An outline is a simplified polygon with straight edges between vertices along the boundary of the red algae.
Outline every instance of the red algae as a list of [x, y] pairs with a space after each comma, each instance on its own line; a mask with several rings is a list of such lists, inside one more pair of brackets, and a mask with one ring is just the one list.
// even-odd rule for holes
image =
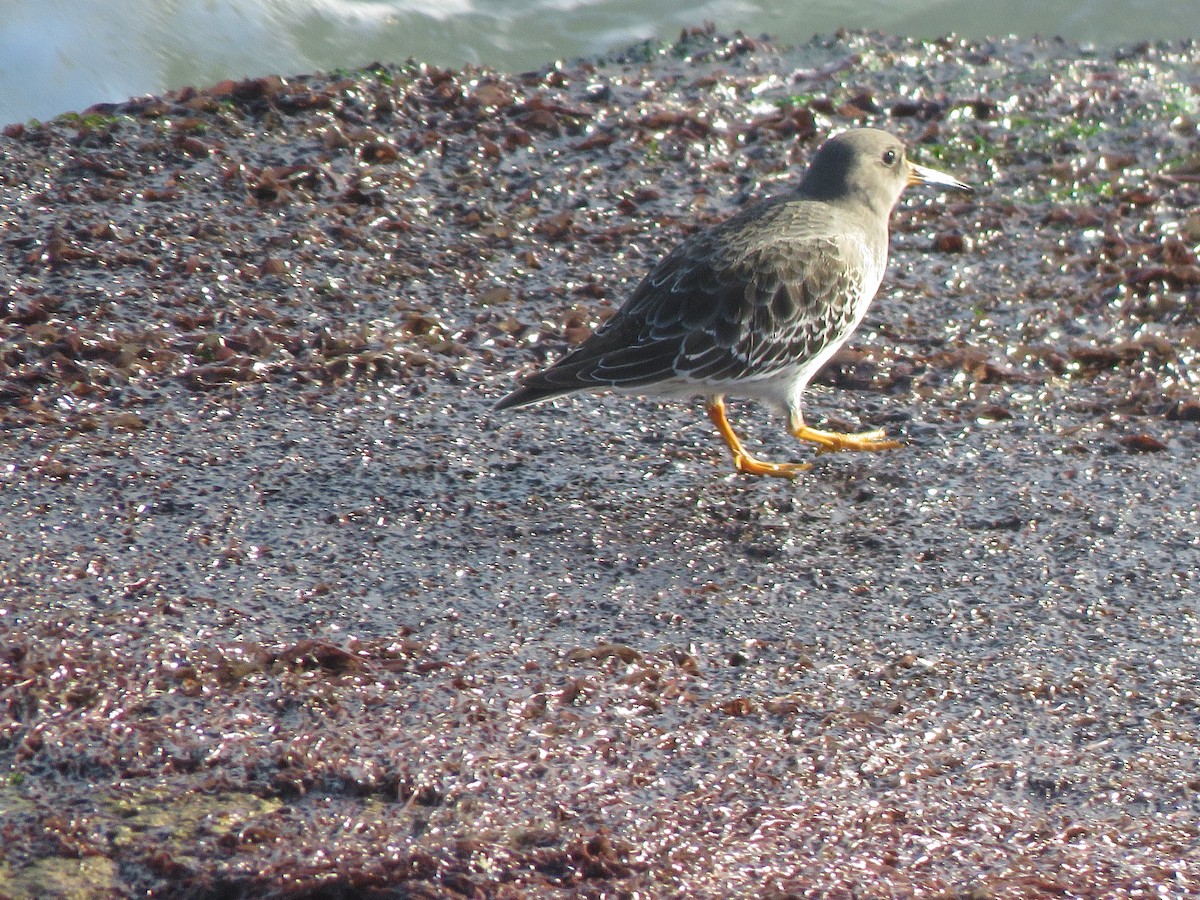
[[[672, 41], [522, 74], [383, 64], [345, 73], [232, 81], [4, 128], [0, 180], [0, 505], [5, 549], [0, 568], [0, 895], [24, 897], [1179, 896], [1200, 893], [1200, 723], [1198, 697], [1200, 241], [1195, 47], [1159, 44], [1099, 56], [1054, 41], [917, 41], [848, 32], [795, 47], [697, 28]], [[971, 199], [908, 196], [894, 216], [892, 268], [863, 327], [820, 376], [810, 415], [842, 429], [885, 425], [908, 446], [890, 455], [825, 455], [794, 485], [730, 475], [696, 407], [608, 396], [579, 397], [502, 419], [489, 411], [520, 371], [554, 358], [611, 315], [644, 272], [683, 235], [788, 184], [825, 135], [861, 123], [902, 133], [915, 156], [976, 185]], [[763, 414], [751, 434], [793, 455]]]

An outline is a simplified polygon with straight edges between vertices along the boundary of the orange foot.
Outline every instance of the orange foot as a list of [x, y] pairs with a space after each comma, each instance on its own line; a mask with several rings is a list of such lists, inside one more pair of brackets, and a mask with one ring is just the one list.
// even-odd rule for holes
[[774, 463], [761, 460], [746, 453], [734, 454], [734, 466], [740, 472], [751, 475], [781, 477], [791, 479], [812, 468], [811, 464], [805, 463]]
[[717, 397], [708, 402], [707, 413], [730, 450], [735, 468], [740, 472], [750, 475], [780, 477], [791, 479], [812, 468], [808, 463], [774, 463], [761, 460], [748, 453], [727, 420], [723, 398]]
[[797, 438], [817, 444], [816, 455], [849, 450], [854, 451], [874, 452], [899, 448], [904, 445], [899, 441], [886, 438], [884, 430], [880, 429], [856, 433], [843, 433], [822, 431], [802, 425], [793, 428], [793, 433]]

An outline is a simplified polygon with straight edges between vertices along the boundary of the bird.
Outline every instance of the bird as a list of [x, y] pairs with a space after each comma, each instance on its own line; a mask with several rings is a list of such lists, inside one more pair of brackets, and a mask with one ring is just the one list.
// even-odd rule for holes
[[793, 478], [812, 467], [806, 462], [767, 462], [748, 451], [727, 418], [726, 396], [757, 400], [785, 414], [792, 436], [815, 445], [816, 453], [889, 450], [903, 446], [880, 430], [846, 433], [814, 429], [805, 422], [801, 400], [810, 381], [859, 326], [882, 281], [888, 258], [888, 219], [906, 187], [922, 183], [969, 192], [973, 188], [952, 175], [908, 161], [904, 142], [884, 130], [857, 127], [829, 138], [818, 149], [796, 187], [753, 204], [720, 223], [686, 237], [646, 274], [621, 307], [586, 339], [547, 368], [524, 377], [517, 388], [494, 404], [495, 411], [514, 408], [592, 388], [663, 398], [704, 396], [708, 416], [731, 453], [734, 469], [748, 475]]

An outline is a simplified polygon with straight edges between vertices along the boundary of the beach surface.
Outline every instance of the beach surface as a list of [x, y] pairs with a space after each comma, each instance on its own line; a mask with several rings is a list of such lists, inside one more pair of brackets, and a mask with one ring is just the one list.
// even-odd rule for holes
[[[1147, 45], [1096, 54], [1055, 41], [924, 41], [846, 32], [793, 47], [699, 28], [676, 40], [518, 75], [409, 65], [225, 83], [5, 128], [0, 140], [0, 711], [0, 895], [7, 897], [1108, 897], [1200, 895], [1200, 263], [1200, 78], [1194, 45]], [[893, 453], [810, 456], [764, 408], [733, 400], [730, 414], [756, 453], [815, 464], [793, 483], [734, 474], [699, 402], [666, 403], [595, 393], [500, 415], [489, 408], [519, 377], [583, 339], [681, 237], [791, 183], [826, 135], [863, 124], [900, 133], [915, 158], [976, 185], [969, 197], [912, 189], [894, 214], [890, 270], [866, 321], [809, 392], [807, 419], [819, 428], [885, 428], [906, 445]]]

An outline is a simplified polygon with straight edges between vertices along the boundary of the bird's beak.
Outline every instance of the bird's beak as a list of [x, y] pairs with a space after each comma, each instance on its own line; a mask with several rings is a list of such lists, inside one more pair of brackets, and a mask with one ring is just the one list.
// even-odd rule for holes
[[910, 162], [909, 167], [908, 185], [928, 184], [948, 187], [967, 192], [973, 191], [972, 187], [953, 176], [934, 169], [915, 164]]

